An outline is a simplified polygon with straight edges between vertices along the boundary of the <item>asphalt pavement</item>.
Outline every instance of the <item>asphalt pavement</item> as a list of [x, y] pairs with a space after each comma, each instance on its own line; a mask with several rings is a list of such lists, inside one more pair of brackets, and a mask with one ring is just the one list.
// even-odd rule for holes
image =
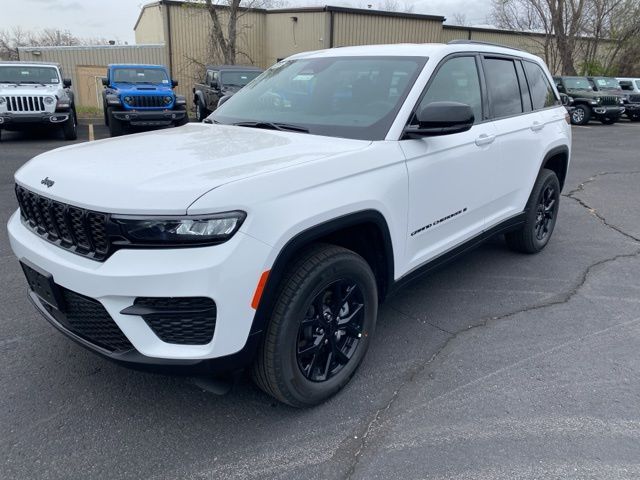
[[[509, 251], [498, 237], [447, 267], [406, 287], [381, 308], [376, 337], [365, 360], [351, 383], [333, 399], [314, 409], [297, 410], [276, 403], [243, 378], [224, 396], [208, 393], [188, 379], [136, 372], [115, 365], [77, 346], [49, 326], [26, 300], [26, 285], [16, 259], [11, 255], [5, 228], [0, 228], [0, 478], [5, 479], [352, 479], [640, 479], [640, 214], [640, 123], [622, 122], [611, 127], [598, 124], [574, 128], [574, 153], [554, 236], [543, 253], [529, 257]], [[12, 178], [14, 171], [35, 154], [69, 143], [52, 134], [28, 135], [3, 132], [0, 148], [0, 219], [4, 225], [15, 207]], [[95, 138], [107, 136], [103, 126], [95, 126]], [[88, 127], [81, 126], [79, 142], [88, 139]]]

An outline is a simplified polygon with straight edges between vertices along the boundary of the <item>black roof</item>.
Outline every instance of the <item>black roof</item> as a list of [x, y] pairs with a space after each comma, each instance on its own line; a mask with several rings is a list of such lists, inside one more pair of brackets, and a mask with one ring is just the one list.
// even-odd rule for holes
[[248, 71], [246, 70], [253, 71], [263, 71], [263, 69], [254, 66], [236, 65], [206, 65], [206, 70], [235, 70]]

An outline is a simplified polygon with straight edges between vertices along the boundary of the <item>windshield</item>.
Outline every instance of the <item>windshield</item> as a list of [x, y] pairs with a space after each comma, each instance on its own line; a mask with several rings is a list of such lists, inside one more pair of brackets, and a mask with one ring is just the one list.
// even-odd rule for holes
[[155, 68], [118, 68], [113, 70], [113, 76], [112, 81], [118, 83], [130, 83], [169, 84], [169, 80], [166, 73], [163, 69]]
[[281, 123], [306, 129], [313, 134], [357, 139], [374, 140], [384, 139], [398, 111], [427, 59], [419, 57], [327, 57], [284, 61], [273, 66], [261, 76], [230, 99], [214, 112], [213, 120], [219, 123], [258, 122]]
[[587, 79], [582, 77], [566, 77], [562, 79], [566, 88], [571, 89], [593, 90]]
[[599, 77], [595, 77], [593, 80], [596, 86], [600, 89], [612, 89], [619, 90], [620, 88], [619, 82], [613, 78]]
[[639, 89], [640, 91], [640, 80], [636, 80], [635, 82], [637, 89]]
[[57, 69], [53, 67], [34, 66], [12, 65], [10, 66], [0, 66], [0, 83], [29, 84], [58, 84], [60, 81]]
[[221, 74], [221, 81], [222, 85], [227, 86], [232, 86], [243, 87], [262, 73], [259, 71], [222, 71]]

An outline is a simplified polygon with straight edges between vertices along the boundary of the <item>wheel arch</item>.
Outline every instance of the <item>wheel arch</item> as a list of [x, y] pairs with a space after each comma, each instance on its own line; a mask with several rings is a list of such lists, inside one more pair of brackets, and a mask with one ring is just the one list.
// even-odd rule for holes
[[551, 149], [545, 156], [540, 168], [540, 173], [544, 168], [549, 169], [555, 172], [560, 183], [561, 191], [564, 186], [568, 171], [569, 161], [569, 149], [565, 144]]
[[378, 210], [364, 210], [339, 217], [319, 224], [304, 230], [289, 240], [279, 252], [272, 266], [254, 317], [250, 335], [264, 332], [272, 312], [273, 307], [279, 292], [279, 287], [288, 267], [293, 259], [305, 248], [315, 243], [326, 243], [342, 246], [354, 251], [363, 257], [373, 270], [378, 285], [379, 299], [382, 300], [393, 284], [394, 274], [394, 265], [393, 248], [389, 228], [384, 216]]

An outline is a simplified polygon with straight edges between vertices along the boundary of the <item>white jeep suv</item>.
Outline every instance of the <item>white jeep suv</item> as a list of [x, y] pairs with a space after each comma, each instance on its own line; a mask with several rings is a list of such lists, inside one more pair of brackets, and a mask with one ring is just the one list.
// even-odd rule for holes
[[451, 44], [364, 46], [299, 54], [278, 63], [240, 91], [201, 124], [66, 147], [37, 156], [15, 174], [19, 209], [8, 222], [10, 241], [28, 279], [31, 301], [52, 325], [82, 345], [109, 358], [133, 366], [156, 366], [216, 375], [251, 366], [254, 380], [266, 392], [291, 406], [315, 405], [336, 392], [350, 380], [373, 338], [378, 304], [403, 282], [449, 260], [494, 234], [506, 234], [507, 245], [523, 253], [542, 251], [552, 235], [570, 156], [570, 124], [546, 66], [538, 57], [516, 50], [479, 43], [458, 42]]

